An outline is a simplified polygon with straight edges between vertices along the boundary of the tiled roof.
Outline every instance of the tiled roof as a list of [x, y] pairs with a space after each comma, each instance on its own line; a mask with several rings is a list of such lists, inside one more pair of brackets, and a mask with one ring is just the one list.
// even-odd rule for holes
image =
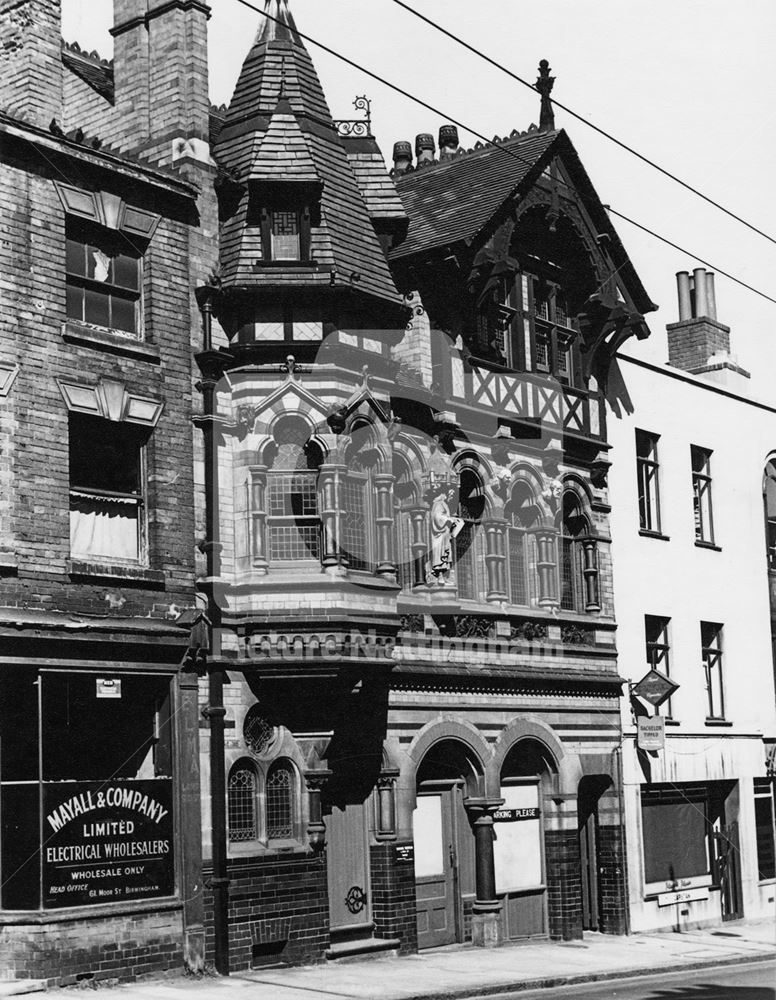
[[249, 180], [277, 181], [316, 182], [320, 180], [313, 162], [304, 136], [287, 100], [281, 99], [260, 142], [256, 155], [249, 167], [247, 175]]
[[[498, 209], [515, 190], [550, 147], [559, 133], [534, 130], [506, 140], [496, 146], [485, 146], [409, 173], [398, 179], [397, 188], [410, 220], [407, 237], [391, 254], [393, 259], [403, 258], [421, 251], [472, 239], [490, 220]], [[505, 154], [504, 149], [510, 150], [515, 156]]]
[[[266, 21], [245, 61], [213, 153], [217, 162], [240, 181], [297, 179], [293, 171], [300, 169], [300, 179], [322, 182], [320, 225], [311, 229], [311, 253], [319, 269], [297, 267], [261, 269], [261, 240], [246, 230], [247, 192], [233, 217], [222, 228], [222, 279], [225, 285], [323, 284], [344, 287], [397, 303], [401, 301], [341, 137], [334, 126], [317, 74], [282, 0], [269, 0], [286, 20], [285, 31], [270, 30]], [[280, 116], [275, 116], [281, 94], [283, 99]], [[287, 139], [293, 148], [281, 148]]]
[[89, 52], [82, 51], [78, 43], [62, 43], [62, 61], [64, 66], [69, 69], [83, 80], [107, 101], [113, 104], [114, 96], [114, 82], [113, 65], [111, 61], [101, 59], [95, 51]]
[[394, 183], [388, 172], [381, 152], [374, 138], [346, 138], [343, 141], [353, 171], [371, 218], [394, 219], [406, 219], [407, 215]]
[[563, 130], [540, 132], [535, 126], [527, 131], [452, 157], [437, 164], [421, 168], [398, 179], [397, 188], [410, 220], [407, 238], [390, 253], [391, 260], [399, 262], [415, 255], [458, 243], [470, 244], [486, 234], [491, 223], [497, 221], [499, 210], [518, 191], [525, 193], [556, 155], [560, 158], [571, 182], [592, 221], [597, 233], [608, 235], [611, 254], [619, 275], [626, 283], [638, 310], [644, 314], [657, 308], [647, 294], [610, 219], [595, 190], [570, 140]]

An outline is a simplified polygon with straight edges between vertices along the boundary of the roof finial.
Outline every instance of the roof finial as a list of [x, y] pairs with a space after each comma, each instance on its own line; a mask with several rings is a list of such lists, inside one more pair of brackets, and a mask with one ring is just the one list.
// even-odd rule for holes
[[541, 59], [539, 66], [539, 77], [536, 82], [535, 87], [541, 96], [541, 104], [539, 130], [543, 132], [553, 131], [555, 127], [554, 113], [550, 96], [555, 80], [550, 74], [550, 69], [547, 59]]
[[260, 25], [257, 42], [268, 42], [282, 40], [291, 41], [301, 45], [296, 26], [288, 7], [288, 0], [265, 0], [264, 15], [264, 23]]

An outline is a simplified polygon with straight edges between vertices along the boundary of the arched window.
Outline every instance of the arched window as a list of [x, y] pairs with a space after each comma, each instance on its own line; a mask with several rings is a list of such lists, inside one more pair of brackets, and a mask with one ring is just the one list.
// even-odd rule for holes
[[294, 837], [295, 815], [295, 778], [292, 766], [287, 761], [277, 761], [269, 770], [266, 781], [266, 840], [290, 839]]
[[584, 565], [581, 538], [589, 533], [588, 523], [581, 511], [579, 501], [574, 492], [566, 491], [563, 498], [563, 515], [560, 542], [559, 564], [560, 582], [560, 605], [563, 610], [576, 611], [584, 611], [586, 602], [583, 571]]
[[455, 559], [459, 599], [477, 600], [484, 587], [483, 572], [484, 560], [480, 558], [481, 542], [479, 527], [484, 512], [485, 504], [483, 484], [477, 473], [470, 469], [463, 469], [460, 475], [458, 516], [464, 519], [465, 523], [455, 540]]
[[394, 551], [397, 567], [397, 581], [402, 589], [410, 589], [415, 581], [413, 576], [414, 560], [412, 545], [413, 538], [411, 516], [406, 507], [415, 498], [415, 487], [412, 471], [406, 459], [399, 455], [393, 455], [394, 492]]
[[318, 468], [322, 459], [319, 449], [309, 441], [310, 429], [305, 420], [295, 416], [285, 416], [279, 420], [274, 429], [276, 449], [267, 478], [267, 550], [270, 563], [320, 559], [320, 524], [317, 489]]
[[534, 495], [529, 485], [524, 482], [518, 482], [514, 487], [506, 512], [509, 523], [507, 531], [508, 551], [507, 567], [508, 571], [508, 589], [509, 603], [528, 607], [531, 603], [532, 591], [531, 581], [532, 573], [532, 554], [531, 538], [528, 529], [536, 523], [538, 513]]
[[253, 764], [246, 760], [236, 761], [230, 771], [228, 781], [228, 834], [230, 843], [241, 843], [257, 840], [259, 836], [257, 804], [257, 773]]

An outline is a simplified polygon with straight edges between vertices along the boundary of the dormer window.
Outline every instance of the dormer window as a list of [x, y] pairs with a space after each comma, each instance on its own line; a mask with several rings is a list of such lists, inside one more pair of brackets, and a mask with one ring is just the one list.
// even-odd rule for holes
[[301, 259], [300, 226], [299, 212], [294, 211], [271, 210], [270, 233], [271, 260], [297, 260]]
[[262, 205], [260, 213], [263, 264], [268, 265], [286, 265], [296, 263], [310, 263], [311, 258], [310, 251], [311, 214], [309, 206], [291, 203], [284, 197], [279, 203]]

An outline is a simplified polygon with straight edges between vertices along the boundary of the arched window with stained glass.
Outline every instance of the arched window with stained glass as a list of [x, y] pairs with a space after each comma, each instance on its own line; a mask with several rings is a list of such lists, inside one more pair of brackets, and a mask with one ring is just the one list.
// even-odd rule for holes
[[280, 760], [273, 764], [267, 775], [265, 790], [266, 814], [266, 836], [268, 841], [290, 839], [295, 836], [296, 812], [295, 806], [296, 792], [295, 774], [292, 766], [288, 761]]
[[227, 789], [228, 803], [228, 836], [230, 843], [243, 843], [257, 840], [259, 836], [257, 803], [258, 775], [255, 767], [250, 760], [239, 760], [234, 764], [229, 773]]

